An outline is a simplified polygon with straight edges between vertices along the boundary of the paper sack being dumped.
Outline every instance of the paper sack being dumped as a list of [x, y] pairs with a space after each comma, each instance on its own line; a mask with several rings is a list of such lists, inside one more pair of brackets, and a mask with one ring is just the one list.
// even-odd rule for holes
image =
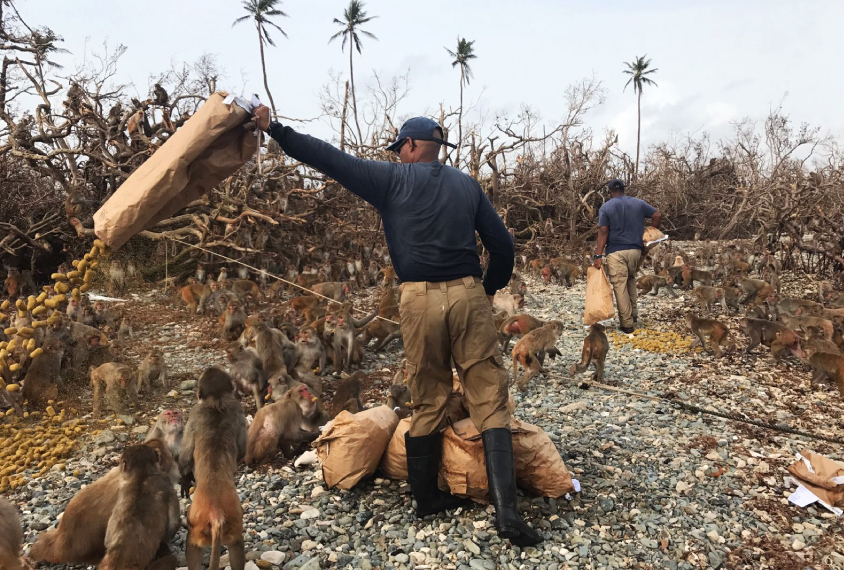
[[95, 234], [110, 247], [117, 249], [136, 234], [171, 216], [204, 194], [239, 168], [256, 152], [258, 146], [257, 137], [243, 125], [250, 119], [250, 111], [235, 102], [229, 102], [226, 93], [219, 92], [211, 95], [198, 111], [125, 181], [94, 216]]

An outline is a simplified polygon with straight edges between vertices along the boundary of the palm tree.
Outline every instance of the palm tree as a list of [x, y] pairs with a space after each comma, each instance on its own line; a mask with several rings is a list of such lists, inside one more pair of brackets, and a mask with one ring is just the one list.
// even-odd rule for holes
[[652, 80], [646, 76], [654, 73], [659, 69], [649, 69], [651, 62], [646, 55], [642, 57], [636, 56], [633, 62], [624, 62], [628, 68], [622, 72], [631, 76], [625, 85], [625, 89], [632, 81], [634, 92], [638, 94], [638, 113], [637, 144], [636, 161], [635, 165], [634, 176], [638, 173], [638, 168], [640, 152], [641, 118], [641, 99], [643, 86], [648, 85], [659, 86]]
[[364, 3], [359, 0], [350, 0], [348, 7], [344, 11], [343, 20], [334, 18], [333, 23], [343, 26], [342, 30], [331, 36], [328, 43], [342, 36], [341, 51], [344, 51], [347, 42], [351, 39], [351, 44], [349, 56], [352, 103], [359, 144], [363, 143], [358, 117], [353, 67], [353, 53], [355, 48], [361, 55], [362, 45], [358, 33], [362, 34], [369, 38], [376, 40], [378, 39], [375, 35], [359, 27], [378, 17], [376, 16], [368, 16], [364, 9]]
[[460, 149], [462, 138], [463, 89], [465, 83], [467, 86], [472, 76], [472, 71], [468, 61], [477, 57], [473, 52], [473, 47], [474, 41], [469, 41], [458, 36], [457, 51], [452, 51], [447, 48], [444, 48], [453, 59], [452, 63], [452, 67], [460, 66], [460, 104], [458, 118], [458, 138], [457, 143], [455, 167], [459, 166], [460, 154]]
[[254, 20], [258, 33], [264, 84], [270, 102], [274, 117], [276, 117], [276, 108], [268, 84], [264, 50], [265, 43], [275, 48], [275, 44], [270, 37], [266, 26], [272, 26], [284, 36], [288, 37], [282, 28], [270, 20], [271, 17], [281, 16], [285, 17], [288, 15], [276, 7], [281, 3], [280, 0], [243, 0], [242, 4], [243, 8], [247, 11], [247, 15], [237, 19], [233, 22], [232, 26], [250, 19]]

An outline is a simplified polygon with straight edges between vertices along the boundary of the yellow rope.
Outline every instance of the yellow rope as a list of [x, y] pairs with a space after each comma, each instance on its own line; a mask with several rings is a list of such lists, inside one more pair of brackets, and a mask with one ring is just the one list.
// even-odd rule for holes
[[[169, 240], [210, 254], [226, 260], [232, 263], [238, 264], [248, 268], [259, 274], [265, 274], [277, 280], [307, 292], [307, 293], [326, 300], [330, 303], [340, 304], [338, 301], [310, 290], [302, 286], [282, 278], [265, 270], [257, 268], [241, 261], [226, 256], [221, 254], [172, 237], [166, 236]], [[376, 315], [375, 318], [392, 324], [399, 325], [398, 322]], [[353, 307], [352, 311], [361, 314], [366, 314], [366, 313]]]

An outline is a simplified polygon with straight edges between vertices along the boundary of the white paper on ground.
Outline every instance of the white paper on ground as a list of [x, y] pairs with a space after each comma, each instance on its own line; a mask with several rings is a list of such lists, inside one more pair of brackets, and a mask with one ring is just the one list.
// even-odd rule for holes
[[109, 297], [101, 295], [94, 293], [87, 293], [88, 298], [93, 301], [119, 302], [126, 302], [126, 300], [122, 299]]
[[318, 459], [316, 452], [317, 451], [311, 450], [306, 451], [294, 461], [294, 467], [299, 467], [303, 465], [310, 465], [316, 463]]
[[793, 494], [789, 496], [788, 501], [802, 508], [807, 506], [819, 500], [818, 497], [803, 485], [798, 485], [797, 489]]

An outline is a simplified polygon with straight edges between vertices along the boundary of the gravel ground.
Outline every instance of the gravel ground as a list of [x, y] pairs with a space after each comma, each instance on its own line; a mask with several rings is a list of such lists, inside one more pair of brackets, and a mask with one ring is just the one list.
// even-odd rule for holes
[[[537, 316], [564, 320], [567, 327], [558, 343], [564, 357], [549, 365], [549, 375], [536, 378], [525, 393], [514, 393], [519, 418], [545, 428], [583, 489], [571, 500], [521, 496], [521, 508], [546, 539], [538, 548], [517, 549], [496, 536], [491, 507], [480, 506], [441, 517], [416, 518], [406, 483], [377, 478], [362, 482], [352, 491], [327, 490], [317, 469], [297, 469], [281, 459], [257, 469], [240, 470], [237, 481], [245, 512], [248, 568], [316, 569], [320, 568], [475, 569], [720, 568], [821, 569], [844, 568], [843, 523], [821, 507], [803, 509], [787, 504], [786, 468], [797, 451], [808, 448], [838, 460], [844, 459], [844, 447], [718, 418], [679, 411], [668, 399], [649, 399], [584, 385], [587, 375], [571, 379], [565, 369], [579, 357], [585, 331], [580, 323], [585, 287], [583, 280], [570, 289], [528, 281], [535, 299], [525, 309]], [[691, 304], [688, 294], [675, 300], [662, 295], [641, 300], [641, 330], [632, 337], [612, 334], [605, 381], [619, 388], [670, 398], [835, 437], [844, 435], [840, 397], [835, 391], [809, 391], [809, 374], [795, 359], [776, 366], [764, 346], [746, 356], [741, 350], [717, 361], [711, 355], [683, 348], [688, 335], [681, 315]], [[38, 532], [55, 525], [69, 498], [115, 464], [124, 443], [141, 439], [162, 407], [190, 408], [195, 378], [204, 366], [224, 363], [223, 342], [212, 340], [213, 320], [189, 321], [185, 312], [170, 309], [160, 292], [137, 294], [128, 306], [138, 340], [128, 349], [135, 355], [152, 343], [166, 348], [176, 391], [143, 400], [135, 414], [98, 422], [83, 415], [90, 409], [90, 392], [62, 404], [69, 417], [83, 416], [88, 422], [66, 462], [39, 476], [30, 471], [25, 485], [2, 495], [20, 507], [27, 545], [33, 543]], [[374, 405], [386, 397], [386, 388], [401, 356], [397, 342], [385, 354], [367, 357], [365, 399]], [[784, 278], [784, 290], [804, 296], [816, 291], [803, 277]], [[184, 565], [184, 528], [171, 545]], [[746, 342], [733, 317], [726, 318], [741, 349]]]

